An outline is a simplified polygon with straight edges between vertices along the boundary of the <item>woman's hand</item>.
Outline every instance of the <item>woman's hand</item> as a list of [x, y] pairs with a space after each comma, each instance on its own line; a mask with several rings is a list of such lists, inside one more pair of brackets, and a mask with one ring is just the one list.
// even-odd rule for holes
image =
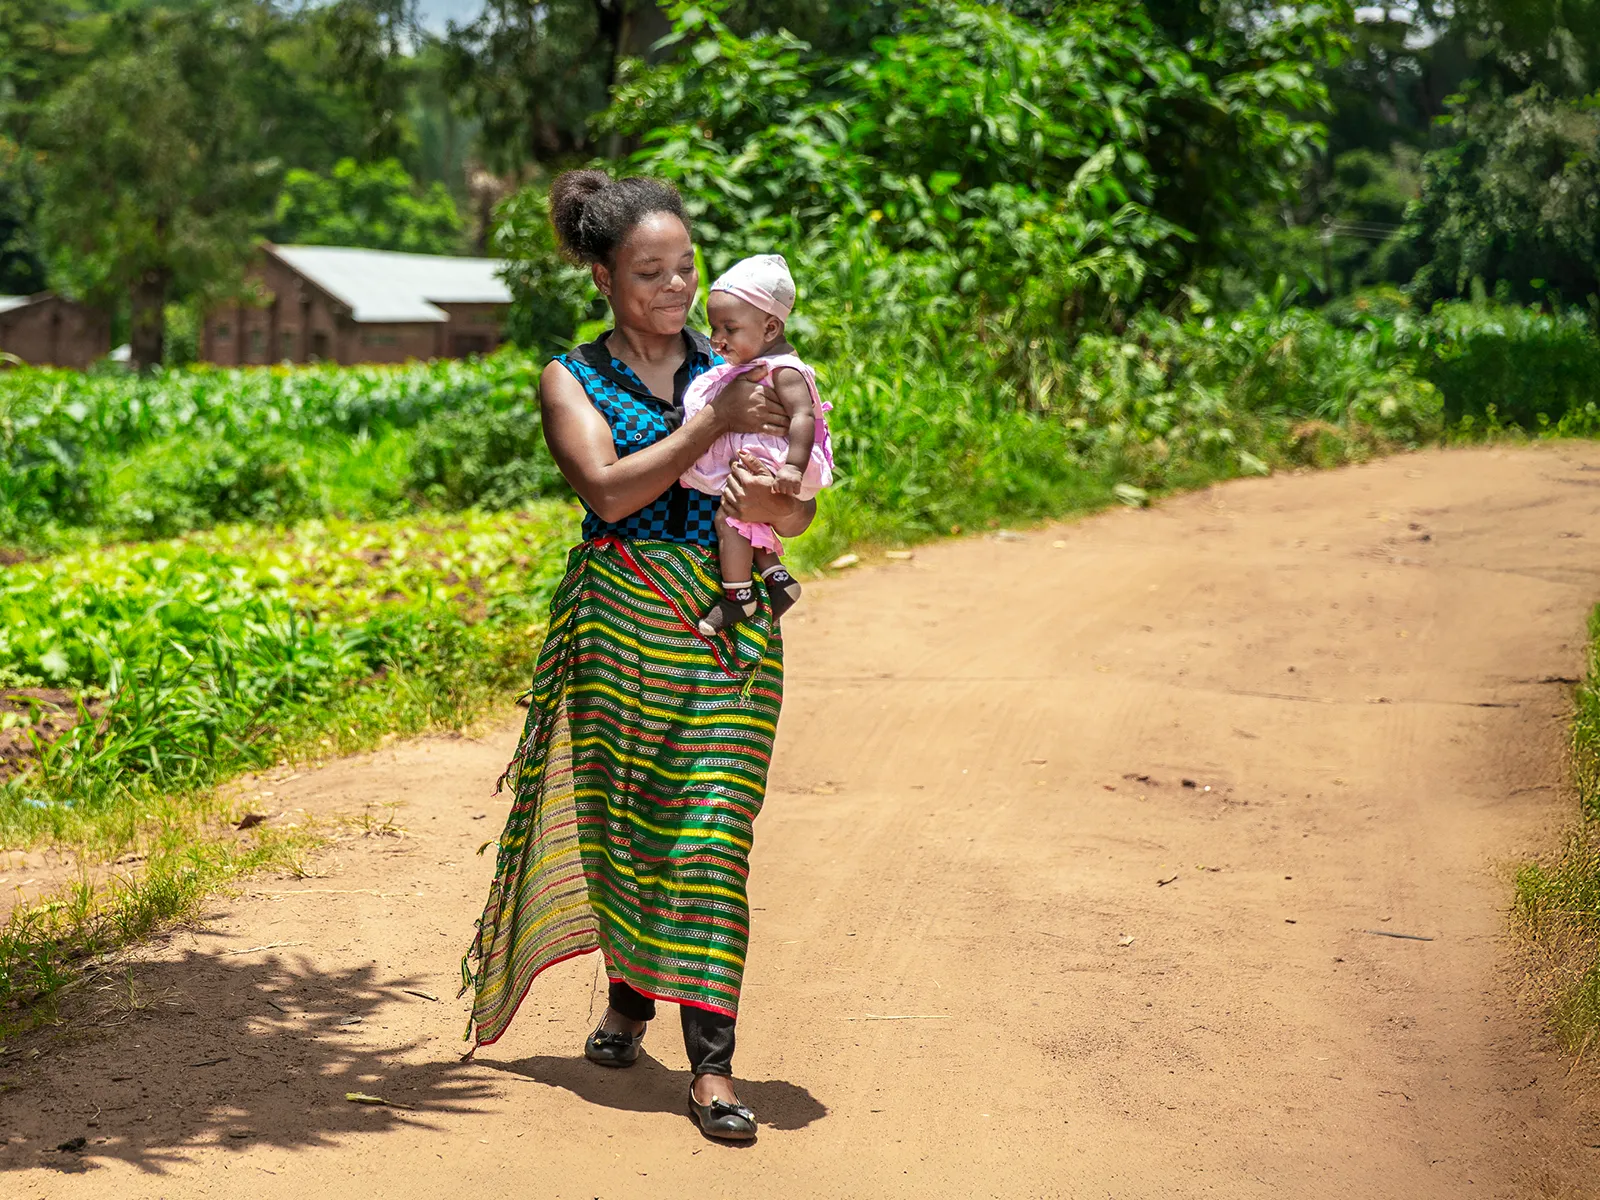
[[770, 386], [765, 383], [769, 369], [763, 364], [726, 384], [718, 395], [710, 403], [725, 431], [746, 434], [787, 435], [790, 417]]
[[748, 451], [742, 451], [723, 490], [722, 497], [722, 511], [730, 517], [752, 523], [770, 524], [782, 536], [797, 536], [808, 528], [815, 514], [815, 502], [778, 494], [774, 489], [775, 477], [768, 467]]

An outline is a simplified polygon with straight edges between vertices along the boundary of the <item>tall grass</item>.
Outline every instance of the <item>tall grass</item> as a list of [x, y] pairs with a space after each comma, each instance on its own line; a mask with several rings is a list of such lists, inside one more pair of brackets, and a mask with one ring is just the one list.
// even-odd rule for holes
[[1600, 610], [1597, 606], [1589, 621], [1590, 641], [1585, 678], [1576, 690], [1571, 739], [1572, 779], [1580, 807], [1580, 819], [1559, 854], [1544, 862], [1526, 863], [1516, 877], [1516, 909], [1541, 959], [1541, 973], [1553, 997], [1550, 1009], [1551, 1029], [1567, 1049], [1581, 1054], [1600, 1033]]

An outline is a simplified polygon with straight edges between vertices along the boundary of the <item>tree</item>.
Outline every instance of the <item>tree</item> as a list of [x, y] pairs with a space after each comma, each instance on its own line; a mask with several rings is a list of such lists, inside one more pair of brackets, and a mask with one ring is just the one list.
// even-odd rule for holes
[[506, 337], [521, 346], [543, 352], [557, 352], [567, 347], [583, 320], [596, 316], [601, 309], [587, 270], [565, 261], [559, 253], [550, 220], [547, 190], [541, 185], [529, 185], [505, 199], [496, 210], [492, 239], [492, 251], [509, 264], [503, 275], [514, 297], [506, 324]]
[[1600, 88], [1600, 0], [1459, 0], [1450, 24], [1466, 38], [1478, 66], [1477, 77], [1497, 83], [1508, 92], [1519, 91], [1532, 84], [1542, 84], [1553, 96], [1575, 98]]
[[1476, 282], [1525, 302], [1552, 299], [1575, 304], [1600, 294], [1600, 106], [1554, 100], [1542, 87], [1536, 87], [1508, 101], [1485, 99], [1459, 104], [1447, 122], [1450, 143], [1425, 156], [1421, 198], [1411, 213], [1411, 234], [1424, 263], [1412, 287], [1428, 300], [1471, 293]]
[[332, 48], [325, 61], [337, 73], [330, 82], [353, 97], [369, 115], [363, 158], [415, 157], [417, 138], [407, 115], [407, 93], [412, 82], [416, 48], [429, 40], [418, 20], [416, 0], [338, 0], [313, 12], [313, 24], [331, 40]]
[[45, 272], [31, 241], [29, 226], [26, 219], [28, 208], [21, 181], [21, 172], [18, 166], [19, 147], [0, 134], [0, 294], [27, 294], [42, 290], [45, 285]]
[[1006, 293], [1032, 272], [1072, 276], [1050, 245], [1075, 249], [1083, 270], [1126, 297], [1150, 279], [1176, 276], [1218, 254], [1241, 213], [1265, 198], [1292, 193], [1320, 138], [1321, 127], [1298, 116], [1323, 98], [1308, 63], [1290, 58], [1292, 48], [1321, 45], [1322, 27], [1299, 20], [1291, 29], [1259, 28], [1251, 37], [1257, 61], [1214, 80], [1136, 11], [1113, 5], [1076, 4], [1028, 21], [979, 0], [938, 0], [900, 13], [893, 33], [848, 56], [825, 54], [784, 33], [741, 38], [700, 4], [678, 3], [670, 59], [627, 73], [599, 127], [642, 144], [630, 166], [683, 181], [709, 245], [736, 233], [741, 243], [775, 234], [762, 220], [791, 217], [802, 229], [834, 218], [881, 221], [879, 236], [898, 249], [984, 257], [962, 279]]
[[462, 106], [480, 122], [482, 148], [489, 165], [510, 173], [528, 164], [594, 152], [587, 125], [591, 115], [605, 108], [622, 58], [644, 56], [670, 26], [655, 0], [488, 0], [479, 16], [463, 26], [452, 23], [447, 41], [448, 78]]
[[61, 49], [68, 16], [54, 0], [27, 0], [0, 5], [0, 294], [29, 293], [45, 288], [45, 270], [35, 248], [30, 219], [34, 203], [25, 171], [26, 157], [21, 147], [40, 97], [58, 85], [74, 55]]
[[99, 59], [66, 85], [41, 110], [29, 140], [40, 154], [37, 231], [52, 278], [69, 292], [105, 302], [126, 294], [131, 306], [131, 352], [141, 368], [161, 362], [166, 303], [226, 286], [239, 276], [252, 247], [252, 229], [272, 194], [276, 164], [260, 153], [260, 122], [241, 100], [240, 76], [249, 72], [259, 54], [246, 29], [219, 21], [170, 23], [139, 48]]
[[463, 224], [448, 190], [439, 181], [422, 190], [394, 158], [363, 166], [348, 157], [338, 162], [328, 176], [294, 168], [287, 173], [278, 197], [269, 236], [278, 243], [352, 246], [423, 253], [448, 254], [459, 248]]
[[[679, 6], [670, 0], [487, 0], [476, 19], [451, 28], [446, 41], [449, 84], [463, 108], [479, 122], [481, 148], [488, 165], [511, 174], [532, 163], [551, 162], [601, 152], [615, 159], [627, 148], [619, 136], [595, 143], [589, 120], [608, 106], [625, 60], [658, 61], [656, 44], [671, 31], [669, 13]], [[907, 5], [876, 0], [709, 0], [701, 6], [742, 37], [786, 31], [831, 54], [865, 50], [875, 37], [889, 33]]]

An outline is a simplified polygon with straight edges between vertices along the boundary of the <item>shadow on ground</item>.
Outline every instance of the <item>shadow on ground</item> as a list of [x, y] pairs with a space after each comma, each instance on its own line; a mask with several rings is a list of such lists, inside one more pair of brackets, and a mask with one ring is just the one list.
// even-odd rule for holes
[[[590, 1103], [624, 1111], [677, 1113], [687, 1116], [687, 1100], [692, 1073], [667, 1067], [645, 1052], [631, 1069], [600, 1069], [581, 1058], [539, 1056], [508, 1063], [488, 1062], [479, 1057], [479, 1064], [569, 1092]], [[755, 1081], [737, 1080], [738, 1098], [755, 1111], [762, 1126], [780, 1130], [800, 1130], [826, 1115], [828, 1109], [802, 1086], [779, 1080]]]
[[[280, 949], [248, 954], [190, 952], [179, 958], [138, 964], [94, 977], [79, 990], [62, 1026], [12, 1043], [0, 1058], [0, 1172], [37, 1168], [80, 1174], [117, 1159], [157, 1175], [204, 1150], [269, 1146], [290, 1150], [337, 1146], [345, 1135], [438, 1127], [440, 1117], [490, 1112], [506, 1093], [496, 1076], [512, 1075], [564, 1090], [589, 1103], [626, 1111], [683, 1113], [691, 1075], [645, 1056], [629, 1071], [604, 1071], [578, 1058], [544, 1056], [513, 1062], [461, 1061], [464, 1012], [436, 983], [383, 975], [372, 965], [330, 973]], [[826, 1114], [826, 1108], [802, 1087], [782, 1081], [740, 1082], [740, 1094], [770, 1129], [800, 1129]], [[368, 1105], [347, 1101], [350, 1091], [381, 1097], [391, 1105]]]
[[[141, 964], [85, 983], [65, 1026], [14, 1042], [0, 1061], [0, 1172], [38, 1166], [76, 1173], [92, 1169], [98, 1159], [119, 1159], [157, 1173], [196, 1147], [268, 1144], [290, 1149], [331, 1145], [343, 1134], [432, 1124], [439, 1115], [471, 1113], [498, 1090], [472, 1064], [460, 1062], [461, 1044], [448, 1036], [417, 1034], [418, 1026], [438, 1026], [447, 995], [435, 1002], [407, 992], [431, 986], [405, 978], [383, 978], [370, 966], [332, 973], [273, 956], [190, 953], [181, 959]], [[346, 1101], [346, 1092], [372, 1093], [409, 1108], [364, 1105]], [[410, 1006], [431, 1008], [425, 1021]]]

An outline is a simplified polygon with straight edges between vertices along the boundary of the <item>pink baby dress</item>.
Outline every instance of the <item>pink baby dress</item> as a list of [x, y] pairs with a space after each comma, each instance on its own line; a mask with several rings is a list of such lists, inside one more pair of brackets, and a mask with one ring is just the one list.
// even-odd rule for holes
[[[820, 399], [813, 370], [794, 354], [779, 354], [741, 364], [724, 363], [700, 375], [686, 390], [683, 403], [686, 421], [718, 395], [728, 382], [764, 364], [775, 374], [779, 367], [790, 367], [801, 373], [811, 394], [816, 422], [812, 449], [803, 479], [801, 498], [809, 500], [832, 482], [834, 465], [830, 434], [825, 415], [832, 407]], [[787, 439], [778, 435], [729, 433], [720, 437], [681, 478], [682, 485], [707, 494], [720, 495], [742, 450], [748, 450], [775, 473], [786, 463], [789, 448]], [[782, 544], [770, 525], [730, 520], [729, 524], [746, 536], [755, 548], [781, 553]]]

